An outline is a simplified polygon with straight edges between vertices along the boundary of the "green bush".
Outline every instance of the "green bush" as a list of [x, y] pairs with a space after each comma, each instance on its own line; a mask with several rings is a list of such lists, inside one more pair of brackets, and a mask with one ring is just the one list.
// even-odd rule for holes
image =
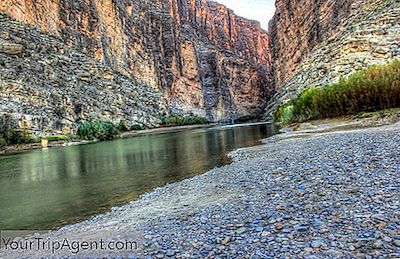
[[31, 136], [30, 132], [26, 129], [22, 129], [22, 130], [17, 131], [15, 135], [16, 139], [16, 143], [19, 144], [26, 144], [35, 143], [39, 141], [35, 138]]
[[145, 128], [141, 125], [137, 124], [133, 124], [135, 125], [132, 125], [130, 129], [133, 130], [137, 131], [138, 130], [144, 130]]
[[29, 131], [26, 129], [21, 129], [17, 128], [17, 126], [10, 115], [2, 115], [4, 116], [0, 116], [0, 137], [1, 141], [0, 145], [4, 146], [7, 145], [24, 144], [35, 143], [36, 141], [31, 135]]
[[47, 139], [49, 142], [57, 142], [61, 141], [64, 142], [68, 142], [70, 140], [68, 136], [64, 135], [55, 135], [53, 136], [48, 136]]
[[92, 139], [105, 140], [110, 140], [114, 138], [120, 133], [117, 127], [113, 124], [109, 122], [99, 121], [85, 121], [80, 123], [78, 130], [78, 135], [79, 135], [81, 139], [94, 140]]
[[210, 122], [205, 118], [200, 116], [195, 115], [193, 116], [182, 116], [172, 115], [170, 116], [166, 116], [162, 118], [162, 123], [163, 125], [172, 126], [194, 125], [197, 124], [205, 124]]
[[118, 130], [121, 132], [125, 132], [129, 130], [126, 124], [126, 121], [125, 120], [121, 120], [118, 125]]
[[397, 60], [385, 65], [374, 65], [367, 69], [356, 72], [349, 77], [340, 79], [338, 83], [329, 85], [322, 88], [310, 88], [302, 92], [300, 96], [279, 107], [275, 114], [275, 119], [280, 122], [285, 123], [301, 122], [313, 119], [318, 119], [327, 118], [345, 115], [353, 115], [367, 111], [374, 111], [396, 107], [400, 107], [400, 61]]
[[0, 138], [0, 148], [6, 146], [7, 144], [7, 142], [4, 138]]
[[285, 107], [284, 108], [282, 112], [281, 119], [281, 121], [284, 123], [288, 123], [292, 121], [294, 117], [295, 113], [294, 111], [295, 107], [294, 105], [290, 105]]

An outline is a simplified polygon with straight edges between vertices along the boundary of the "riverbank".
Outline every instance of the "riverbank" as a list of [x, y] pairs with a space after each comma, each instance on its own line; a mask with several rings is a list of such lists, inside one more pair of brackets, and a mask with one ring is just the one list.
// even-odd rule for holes
[[[232, 151], [233, 164], [214, 169], [200, 176], [165, 186], [143, 195], [141, 199], [78, 224], [67, 226], [42, 237], [54, 239], [64, 237], [88, 240], [103, 238], [107, 240], [138, 240], [141, 257], [158, 258], [174, 257], [179, 258], [229, 257], [236, 258], [272, 258], [285, 256], [305, 258], [353, 257], [366, 258], [383, 256], [396, 258], [400, 256], [399, 214], [400, 128], [400, 123], [365, 129], [314, 132], [308, 128], [306, 132], [290, 132], [267, 139], [264, 145]], [[77, 255], [94, 257], [106, 255], [104, 251], [86, 251]], [[138, 251], [119, 252], [109, 251], [107, 255], [134, 256]], [[36, 256], [40, 254], [34, 252], [23, 255]], [[16, 254], [6, 254], [7, 258]]]
[[[100, 141], [98, 140], [76, 140], [72, 141], [61, 141], [49, 142], [45, 147], [40, 143], [21, 144], [8, 146], [0, 147], [0, 155], [7, 155], [20, 153], [29, 151], [34, 150], [46, 148], [57, 148], [75, 145], [81, 145], [95, 143]], [[185, 130], [199, 128], [203, 128], [212, 127], [218, 124], [203, 124], [199, 125], [177, 126], [153, 128], [155, 129], [139, 130], [129, 131], [122, 133], [115, 138], [127, 138], [144, 135], [151, 134], [165, 133]]]
[[373, 112], [368, 112], [360, 113], [355, 116], [343, 116], [335, 118], [329, 119], [313, 120], [305, 122], [292, 124], [281, 129], [281, 132], [300, 132], [307, 133], [305, 132], [318, 133], [345, 130], [358, 129], [362, 128], [377, 127], [385, 125], [389, 125], [400, 121], [400, 108], [394, 108]]

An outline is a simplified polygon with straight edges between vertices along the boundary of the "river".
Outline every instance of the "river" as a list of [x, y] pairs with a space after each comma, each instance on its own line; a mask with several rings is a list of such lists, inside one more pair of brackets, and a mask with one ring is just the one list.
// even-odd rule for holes
[[214, 167], [230, 163], [226, 154], [235, 149], [260, 144], [260, 139], [270, 136], [274, 133], [274, 127], [268, 124], [220, 126], [208, 128], [187, 129], [164, 133], [152, 134], [92, 144], [33, 151], [0, 157], [0, 230], [46, 230], [55, 229], [63, 225], [87, 219], [92, 215], [107, 211], [113, 206], [121, 205], [138, 198], [142, 194], [160, 186], [194, 176], [205, 172]]

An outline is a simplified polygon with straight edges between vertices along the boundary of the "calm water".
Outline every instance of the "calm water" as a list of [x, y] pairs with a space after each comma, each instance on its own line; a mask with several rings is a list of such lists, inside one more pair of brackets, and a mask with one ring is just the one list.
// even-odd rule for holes
[[0, 157], [0, 229], [5, 230], [38, 230], [53, 229], [63, 224], [70, 223], [87, 218], [91, 215], [106, 211], [113, 206], [126, 203], [137, 198], [140, 194], [166, 184], [202, 173], [216, 166], [230, 163], [225, 154], [234, 149], [258, 144], [260, 139], [271, 135], [273, 130], [271, 125], [254, 125], [238, 127], [220, 127], [195, 129], [159, 134], [148, 135], [131, 138], [93, 144], [67, 147], [56, 149], [40, 150], [14, 155]]

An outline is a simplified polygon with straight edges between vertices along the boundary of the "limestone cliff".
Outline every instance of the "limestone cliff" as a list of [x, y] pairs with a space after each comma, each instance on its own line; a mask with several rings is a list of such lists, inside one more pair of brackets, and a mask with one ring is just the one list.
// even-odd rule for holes
[[276, 13], [269, 26], [274, 83], [277, 89], [277, 93], [267, 108], [267, 114], [271, 114], [278, 105], [297, 95], [305, 88], [323, 86], [336, 81], [341, 77], [347, 76], [356, 70], [365, 68], [372, 64], [386, 63], [392, 59], [400, 58], [400, 2], [396, 0], [319, 0], [315, 1], [309, 0], [276, 0]]
[[169, 113], [185, 114], [190, 113], [206, 116], [212, 120], [228, 120], [244, 114], [261, 112], [267, 101], [272, 89], [270, 69], [270, 58], [267, 33], [261, 29], [258, 23], [238, 17], [230, 10], [214, 2], [187, 0], [182, 1], [172, 0], [137, 1], [125, 0], [59, 0], [33, 1], [3, 0], [0, 4], [0, 11], [23, 23], [31, 24], [55, 37], [76, 51], [101, 62], [112, 70], [161, 92]]
[[158, 123], [159, 119], [166, 111], [165, 103], [159, 91], [140, 81], [113, 71], [107, 66], [95, 60], [89, 56], [75, 51], [57, 38], [41, 32], [36, 29], [14, 21], [4, 15], [0, 14], [0, 115], [4, 113], [11, 114], [20, 127], [29, 129], [33, 134], [54, 133], [75, 133], [78, 120], [103, 120], [118, 123], [122, 118], [130, 125], [139, 124], [154, 128]]

